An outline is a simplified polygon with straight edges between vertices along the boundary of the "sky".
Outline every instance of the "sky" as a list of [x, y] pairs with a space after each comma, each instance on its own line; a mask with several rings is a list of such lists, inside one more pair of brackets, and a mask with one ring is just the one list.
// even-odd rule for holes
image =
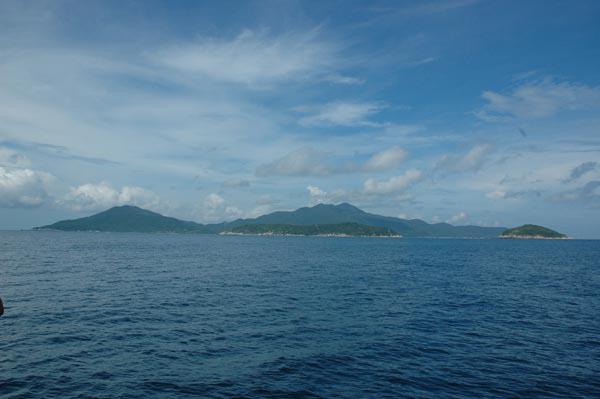
[[187, 220], [210, 223], [324, 203], [348, 202], [372, 213], [460, 225], [513, 226], [528, 223], [544, 225], [578, 238], [600, 238], [600, 1], [495, 1], [491, 0], [405, 1], [205, 1], [5, 1], [0, 2], [0, 229], [25, 229], [62, 219], [86, 216], [116, 205], [131, 204]]

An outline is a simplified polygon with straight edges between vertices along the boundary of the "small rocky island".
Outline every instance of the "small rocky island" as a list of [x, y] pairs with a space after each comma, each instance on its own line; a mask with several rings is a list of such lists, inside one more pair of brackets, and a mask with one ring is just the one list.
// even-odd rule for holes
[[363, 225], [356, 223], [342, 223], [338, 224], [297, 225], [283, 224], [250, 224], [239, 226], [221, 233], [223, 235], [250, 235], [273, 236], [316, 236], [339, 237], [387, 237], [400, 238], [401, 236], [393, 230], [387, 228]]
[[527, 224], [514, 228], [508, 229], [501, 234], [500, 238], [527, 239], [567, 239], [568, 237], [563, 234], [548, 228], [542, 226]]

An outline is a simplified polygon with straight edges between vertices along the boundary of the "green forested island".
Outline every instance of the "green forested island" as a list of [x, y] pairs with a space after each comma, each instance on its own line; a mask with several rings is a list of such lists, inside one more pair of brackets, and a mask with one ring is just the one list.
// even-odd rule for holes
[[283, 235], [306, 236], [338, 236], [345, 237], [350, 236], [373, 237], [401, 237], [399, 234], [388, 228], [369, 226], [356, 223], [341, 223], [337, 224], [296, 225], [284, 224], [250, 224], [235, 227], [220, 234], [229, 235]]
[[166, 232], [189, 233], [210, 233], [211, 231], [201, 224], [189, 221], [185, 221], [170, 217], [166, 217], [157, 213], [133, 206], [126, 206], [114, 207], [91, 216], [77, 219], [59, 221], [53, 224], [35, 228], [35, 230], [87, 231], [120, 232]]
[[496, 238], [506, 229], [501, 227], [457, 226], [446, 223], [435, 223], [431, 224], [419, 219], [405, 219], [368, 213], [348, 203], [335, 204], [319, 204], [312, 207], [304, 207], [291, 211], [278, 211], [255, 218], [239, 219], [233, 221], [213, 224], [202, 224], [164, 216], [157, 213], [129, 205], [114, 207], [93, 215], [77, 219], [65, 220], [35, 228], [37, 230], [86, 231], [125, 232], [162, 232], [216, 234], [232, 230], [243, 225], [290, 225], [297, 229], [301, 229], [307, 226], [337, 225], [350, 223], [387, 229], [405, 237], [444, 237], [467, 238]]
[[545, 227], [531, 224], [527, 224], [514, 228], [508, 229], [501, 234], [501, 238], [508, 238], [541, 239], [564, 239], [568, 238], [566, 235]]

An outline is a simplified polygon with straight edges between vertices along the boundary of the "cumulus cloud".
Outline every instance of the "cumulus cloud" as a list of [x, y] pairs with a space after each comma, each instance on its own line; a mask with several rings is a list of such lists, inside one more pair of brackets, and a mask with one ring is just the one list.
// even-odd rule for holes
[[358, 162], [354, 161], [346, 162], [336, 162], [331, 153], [324, 152], [316, 150], [310, 147], [305, 147], [292, 152], [273, 162], [261, 165], [256, 170], [256, 176], [325, 176], [337, 174], [393, 170], [400, 166], [408, 156], [408, 152], [398, 146], [394, 146], [387, 149], [375, 153], [364, 162]]
[[597, 169], [599, 164], [598, 162], [588, 161], [589, 162], [584, 162], [580, 164], [571, 170], [569, 177], [564, 182], [570, 182], [574, 181], [578, 179], [584, 175]]
[[125, 186], [120, 189], [115, 188], [106, 182], [101, 182], [97, 184], [90, 183], [71, 188], [67, 195], [57, 202], [61, 205], [66, 206], [76, 211], [90, 211], [101, 210], [115, 206], [124, 205], [135, 205], [144, 208], [155, 210], [161, 210], [161, 199], [153, 192], [137, 186]]
[[462, 222], [466, 220], [468, 216], [467, 216], [466, 212], [462, 211], [460, 211], [460, 212], [453, 216], [447, 220], [447, 223], [454, 224]]
[[483, 92], [482, 97], [487, 103], [482, 109], [475, 112], [476, 117], [488, 121], [497, 121], [508, 116], [528, 119], [549, 117], [563, 111], [581, 110], [600, 107], [600, 87], [594, 87], [572, 82], [558, 82], [549, 78], [539, 81], [524, 83], [507, 93], [503, 94], [492, 91]]
[[403, 174], [398, 176], [394, 176], [386, 180], [377, 180], [373, 178], [370, 178], [365, 181], [363, 185], [363, 192], [367, 194], [386, 194], [395, 193], [403, 191], [417, 182], [422, 179], [422, 173], [418, 170], [412, 169], [407, 171]]
[[493, 151], [493, 146], [489, 144], [477, 144], [464, 155], [445, 155], [439, 159], [434, 168], [434, 170], [443, 174], [458, 173], [470, 171], [478, 171], [484, 164], [488, 155]]
[[188, 43], [170, 47], [153, 54], [152, 58], [158, 63], [186, 73], [199, 74], [218, 80], [244, 84], [251, 86], [286, 80], [300, 79], [308, 75], [317, 73], [332, 66], [339, 52], [335, 45], [323, 39], [317, 29], [301, 33], [289, 33], [278, 36], [269, 35], [266, 31], [260, 32], [245, 30], [233, 39], [226, 40], [211, 38], [204, 38], [195, 43]]
[[18, 168], [9, 168], [0, 166], [0, 207], [9, 208], [29, 208], [41, 206], [50, 199], [47, 190], [54, 179], [53, 176], [45, 172], [28, 169]]
[[301, 125], [310, 127], [317, 126], [336, 126], [359, 127], [381, 127], [386, 125], [369, 120], [369, 117], [381, 111], [384, 105], [373, 102], [332, 102], [319, 107], [303, 107], [297, 108], [297, 111], [310, 114], [298, 120]]
[[339, 189], [327, 191], [315, 185], [308, 185], [306, 188], [309, 195], [309, 205], [313, 206], [320, 203], [330, 203], [349, 202], [362, 204], [371, 203], [380, 203], [381, 200], [392, 199], [395, 203], [411, 201], [413, 197], [406, 191], [411, 187], [423, 179], [423, 175], [419, 170], [411, 169], [400, 175], [380, 180], [369, 178], [364, 181], [362, 187], [354, 189]]

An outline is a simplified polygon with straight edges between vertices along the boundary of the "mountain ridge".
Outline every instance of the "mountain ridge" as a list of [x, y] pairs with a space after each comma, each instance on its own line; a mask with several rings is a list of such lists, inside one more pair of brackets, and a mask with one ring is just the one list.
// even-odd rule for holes
[[170, 232], [215, 234], [241, 226], [251, 224], [326, 225], [345, 223], [355, 223], [363, 225], [390, 229], [405, 237], [435, 237], [490, 238], [497, 237], [506, 229], [501, 227], [456, 226], [446, 223], [431, 224], [419, 219], [404, 219], [370, 213], [363, 210], [351, 204], [345, 202], [337, 205], [329, 204], [320, 204], [310, 207], [302, 207], [292, 211], [276, 211], [256, 218], [240, 219], [229, 222], [209, 224], [202, 224], [169, 217], [131, 205], [118, 206], [84, 218], [64, 220], [48, 225], [34, 228], [38, 230], [92, 231], [137, 232]]
[[226, 223], [206, 225], [209, 229], [229, 228], [247, 224], [296, 224], [300, 225], [317, 224], [357, 223], [370, 226], [388, 228], [406, 237], [465, 237], [484, 238], [497, 237], [506, 229], [502, 227], [456, 226], [446, 223], [431, 224], [419, 219], [404, 219], [370, 213], [346, 202], [337, 205], [329, 204], [318, 204], [312, 207], [304, 207], [291, 211], [279, 211], [249, 219], [239, 219]]

